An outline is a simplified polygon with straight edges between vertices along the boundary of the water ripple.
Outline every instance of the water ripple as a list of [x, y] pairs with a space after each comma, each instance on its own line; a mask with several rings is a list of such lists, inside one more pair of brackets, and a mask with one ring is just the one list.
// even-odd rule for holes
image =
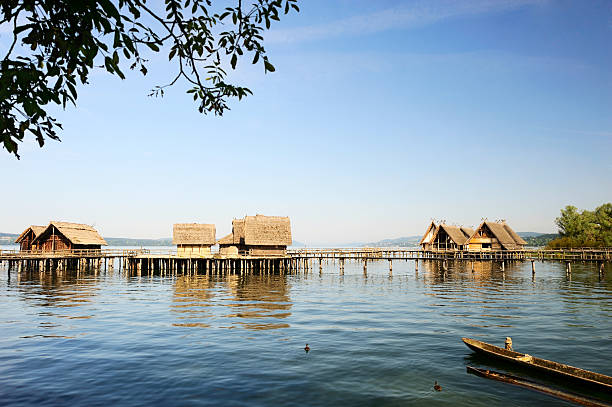
[[[118, 272], [94, 275], [66, 273], [61, 277], [36, 273], [20, 275], [0, 273], [0, 383], [0, 404], [11, 405], [239, 405], [327, 406], [332, 405], [454, 405], [479, 406], [566, 405], [537, 393], [516, 390], [465, 374], [465, 363], [480, 363], [458, 339], [466, 335], [502, 345], [505, 336], [512, 336], [516, 349], [611, 375], [612, 360], [604, 350], [612, 347], [612, 281], [607, 277], [599, 279], [595, 266], [576, 264], [569, 278], [559, 263], [536, 263], [536, 276], [532, 279], [530, 263], [510, 263], [503, 274], [495, 263], [475, 263], [475, 270], [450, 261], [446, 273], [437, 262], [423, 262], [417, 273], [410, 262], [394, 262], [393, 275], [389, 275], [387, 262], [369, 262], [366, 276], [360, 263], [347, 262], [343, 276], [335, 264], [326, 265], [322, 273], [276, 276], [165, 276], [128, 277]], [[435, 379], [445, 388], [439, 394], [432, 389]], [[307, 354], [303, 349], [307, 342], [312, 350]]]

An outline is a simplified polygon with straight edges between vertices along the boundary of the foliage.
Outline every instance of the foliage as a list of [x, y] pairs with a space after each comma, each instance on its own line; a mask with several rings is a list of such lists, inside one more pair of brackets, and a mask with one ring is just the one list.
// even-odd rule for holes
[[561, 216], [556, 219], [556, 223], [559, 228], [560, 238], [552, 241], [547, 246], [551, 248], [568, 247], [608, 247], [612, 246], [612, 203], [605, 203], [597, 208], [593, 211], [584, 210], [580, 211], [574, 206], [566, 206], [561, 212]]
[[527, 246], [532, 247], [539, 247], [546, 246], [550, 242], [555, 239], [559, 238], [560, 235], [555, 233], [556, 234], [542, 234], [534, 236], [522, 236], [525, 241], [527, 242]]
[[12, 26], [12, 39], [7, 53], [0, 62], [0, 144], [18, 158], [18, 143], [30, 132], [42, 147], [46, 139], [59, 140], [57, 129], [62, 125], [48, 114], [48, 105], [57, 104], [65, 108], [67, 103], [76, 104], [78, 84], [86, 84], [92, 69], [100, 68], [123, 79], [125, 65], [147, 75], [146, 52], [167, 52], [168, 59], [176, 65], [177, 73], [168, 84], [154, 87], [150, 96], [163, 96], [165, 88], [182, 79], [191, 86], [187, 91], [199, 105], [199, 112], [221, 115], [228, 109], [228, 98], [242, 98], [252, 93], [248, 88], [227, 83], [225, 65], [235, 69], [239, 58], [250, 55], [253, 64], [262, 63], [265, 72], [274, 72], [275, 68], [268, 59], [263, 43], [263, 33], [281, 14], [299, 10], [296, 0], [252, 0], [248, 6], [243, 6], [242, 0], [216, 1], [215, 5], [233, 3], [233, 7], [213, 9], [212, 0], [166, 0], [154, 3], [163, 7], [159, 9], [148, 4], [146, 0], [3, 0], [0, 4], [0, 24]]

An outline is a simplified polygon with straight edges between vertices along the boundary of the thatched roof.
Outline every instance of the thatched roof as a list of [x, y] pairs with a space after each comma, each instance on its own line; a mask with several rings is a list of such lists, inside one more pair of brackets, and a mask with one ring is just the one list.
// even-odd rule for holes
[[255, 216], [246, 216], [244, 220], [244, 240], [246, 245], [275, 246], [288, 246], [292, 244], [290, 220], [288, 217], [282, 217], [257, 215]]
[[436, 231], [432, 239], [434, 242], [440, 230], [444, 230], [453, 242], [458, 245], [464, 245], [471, 236], [471, 234], [467, 234], [471, 229], [463, 227], [451, 226], [452, 225], [441, 224]]
[[473, 229], [468, 227], [464, 227], [462, 226], [461, 228], [462, 232], [466, 235], [468, 240], [474, 234], [474, 230]]
[[234, 219], [232, 223], [232, 233], [220, 239], [217, 243], [224, 245], [231, 245], [272, 246], [288, 246], [292, 244], [290, 220], [288, 217], [279, 217], [271, 216], [257, 215], [255, 216], [247, 216], [243, 219]]
[[29, 227], [15, 240], [15, 243], [20, 243], [25, 237], [28, 233], [30, 231], [32, 231], [34, 235], [35, 238], [47, 228], [44, 226], [39, 226], [33, 225]]
[[51, 233], [52, 226], [54, 227], [73, 244], [78, 245], [107, 245], [106, 241], [104, 240], [92, 226], [81, 224], [65, 222], [52, 221], [33, 241], [37, 241], [46, 234]]
[[174, 224], [173, 231], [173, 244], [180, 245], [214, 245], [216, 241], [216, 228], [214, 224], [206, 224], [189, 223], [185, 224]]
[[518, 236], [505, 222], [497, 223], [499, 222], [484, 221], [475, 231], [474, 235], [485, 225], [492, 233], [502, 246], [505, 250], [512, 250], [521, 249], [526, 243], [523, 239]]
[[525, 245], [528, 243], [523, 239], [522, 239], [505, 221], [501, 223], [503, 224], [506, 230], [517, 244], [521, 245]]
[[[431, 243], [435, 234], [435, 230], [437, 229], [436, 223], [432, 221], [429, 225], [419, 244], [420, 245], [425, 243], [426, 244]], [[428, 240], [428, 234], [429, 236], [431, 232], [431, 236]]]
[[232, 222], [232, 229], [233, 243], [236, 244], [244, 244], [245, 236], [245, 219], [234, 219]]
[[234, 245], [234, 238], [233, 233], [230, 233], [217, 241], [217, 244], [222, 245]]

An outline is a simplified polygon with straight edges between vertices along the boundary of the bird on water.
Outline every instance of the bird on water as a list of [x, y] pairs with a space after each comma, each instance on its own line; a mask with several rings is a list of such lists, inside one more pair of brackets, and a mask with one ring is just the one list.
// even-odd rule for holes
[[433, 387], [435, 389], [433, 390], [440, 391], [442, 390], [442, 388], [438, 383], [436, 380], [434, 385]]
[[304, 349], [307, 354], [310, 350], [310, 348], [308, 344], [307, 343]]

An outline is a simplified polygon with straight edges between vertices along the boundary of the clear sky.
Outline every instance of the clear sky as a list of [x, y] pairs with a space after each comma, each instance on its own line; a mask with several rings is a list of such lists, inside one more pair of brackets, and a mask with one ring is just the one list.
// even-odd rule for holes
[[[164, 55], [152, 57], [147, 78], [133, 73], [124, 81], [100, 72], [91, 76], [91, 85], [80, 88], [78, 106], [56, 114], [64, 126], [61, 143], [50, 141], [41, 150], [31, 140], [20, 145], [21, 161], [0, 153], [2, 181], [0, 232], [21, 232], [28, 224], [45, 224], [52, 219], [94, 224], [104, 236], [168, 238], [176, 222], [216, 223], [218, 238], [231, 230], [231, 218], [257, 214], [291, 216], [294, 239], [310, 244], [367, 241], [421, 234], [432, 217], [452, 224], [477, 225], [483, 217], [506, 219], [518, 231], [555, 232], [554, 219], [566, 204], [591, 209], [612, 199], [612, 3], [608, 0], [571, 1], [539, 0], [401, 0], [302, 0], [300, 13], [285, 18], [268, 33], [267, 49], [277, 72], [267, 75], [244, 60], [231, 78], [253, 89], [254, 95], [231, 105], [232, 110], [220, 118], [200, 115], [182, 84], [170, 90], [164, 99], [147, 98], [149, 89], [168, 80], [174, 71]], [[0, 51], [5, 50], [8, 32], [0, 32]]]

